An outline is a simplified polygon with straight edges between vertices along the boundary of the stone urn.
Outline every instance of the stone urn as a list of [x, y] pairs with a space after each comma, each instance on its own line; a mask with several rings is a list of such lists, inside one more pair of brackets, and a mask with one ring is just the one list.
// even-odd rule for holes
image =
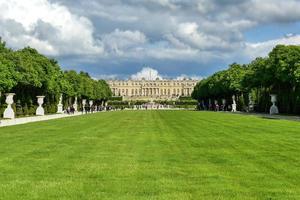
[[63, 98], [61, 93], [59, 100], [59, 102], [57, 106], [57, 113], [62, 114], [63, 113], [63, 109], [62, 98]]
[[86, 99], [82, 99], [82, 107], [84, 113], [85, 111]]
[[73, 107], [75, 112], [77, 112], [78, 111], [77, 98], [76, 96], [74, 102]]
[[45, 96], [37, 96], [37, 102], [39, 106], [38, 107], [36, 111], [36, 115], [40, 116], [44, 116], [45, 115], [44, 110], [45, 109], [41, 106], [43, 105]]
[[270, 113], [271, 115], [278, 114], [279, 114], [279, 111], [277, 106], [276, 105], [277, 99], [277, 95], [273, 94], [270, 95], [271, 97], [272, 106], [270, 108]]
[[14, 103], [13, 96], [16, 94], [12, 93], [8, 93], [4, 94], [6, 95], [6, 101], [5, 101], [7, 105], [7, 107], [4, 112], [3, 114], [3, 118], [10, 119], [14, 119], [15, 117], [15, 115], [14, 110], [13, 110], [11, 105]]
[[236, 98], [234, 94], [232, 97], [232, 103], [233, 101], [232, 106], [232, 112], [236, 112], [237, 111]]

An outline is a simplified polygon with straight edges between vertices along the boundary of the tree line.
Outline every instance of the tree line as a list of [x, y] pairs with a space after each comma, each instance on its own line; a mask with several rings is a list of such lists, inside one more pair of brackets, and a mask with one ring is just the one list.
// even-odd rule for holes
[[73, 104], [75, 97], [78, 97], [78, 103], [80, 106], [81, 99], [91, 99], [99, 103], [112, 95], [111, 91], [107, 83], [103, 80], [93, 80], [88, 73], [84, 72], [77, 73], [75, 70], [63, 71], [56, 60], [47, 57], [41, 54], [35, 49], [28, 47], [15, 51], [9, 48], [7, 48], [5, 42], [0, 39], [0, 84], [1, 104], [0, 113], [3, 113], [5, 98], [3, 93], [11, 92], [17, 94], [14, 98], [17, 105], [13, 106], [21, 108], [22, 114], [27, 115], [33, 114], [37, 105], [36, 100], [37, 95], [45, 95], [45, 101], [44, 105], [46, 113], [55, 113], [56, 111], [58, 102], [61, 94], [63, 95], [63, 103], [65, 107]]
[[242, 110], [246, 110], [249, 102], [249, 95], [254, 103], [254, 109], [258, 112], [268, 112], [271, 105], [270, 98], [271, 94], [277, 94], [277, 104], [281, 113], [300, 114], [300, 46], [290, 45], [277, 45], [268, 55], [267, 57], [258, 57], [250, 63], [241, 65], [236, 63], [230, 65], [228, 69], [214, 73], [214, 74], [200, 81], [195, 87], [195, 89], [192, 94], [192, 97], [200, 102], [208, 103], [209, 99], [212, 101], [217, 100], [221, 103], [221, 99], [226, 99], [228, 102], [232, 102], [231, 96], [235, 95], [237, 100], [238, 109]]

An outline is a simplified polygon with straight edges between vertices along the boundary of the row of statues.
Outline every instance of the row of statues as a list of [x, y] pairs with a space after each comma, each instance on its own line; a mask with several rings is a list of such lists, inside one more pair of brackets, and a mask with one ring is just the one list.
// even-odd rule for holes
[[[6, 101], [7, 107], [5, 110], [3, 114], [3, 118], [11, 119], [15, 119], [15, 114], [12, 105], [14, 102], [13, 98], [15, 94], [13, 93], [7, 93], [6, 96]], [[45, 96], [37, 96], [37, 99], [38, 107], [36, 110], [36, 114], [37, 116], [41, 116], [45, 115], [45, 112], [43, 106]], [[270, 109], [270, 113], [271, 115], [280, 113], [279, 112], [278, 108], [276, 105], [277, 99], [277, 95], [271, 94], [271, 99], [272, 105]], [[62, 101], [62, 96], [61, 94], [57, 108], [57, 113], [60, 114], [64, 113]], [[234, 94], [232, 97], [231, 112], [236, 112], [237, 110], [236, 98]], [[254, 103], [253, 103], [251, 95], [249, 95], [249, 111], [252, 111], [254, 108]], [[77, 101], [77, 97], [75, 97], [75, 100], [73, 106], [74, 111], [76, 112], [78, 111], [77, 106], [78, 108]], [[83, 99], [82, 102], [83, 112], [85, 111], [85, 107], [87, 103], [87, 99]], [[222, 98], [222, 104], [226, 106], [226, 100]], [[91, 100], [88, 102], [90, 106], [91, 108], [94, 102]], [[209, 98], [209, 105], [211, 105], [211, 101]], [[217, 101], [215, 99], [215, 105], [217, 105]]]
[[[277, 95], [273, 94], [270, 95], [271, 99], [272, 105], [270, 108], [270, 115], [279, 114], [279, 111], [277, 106], [276, 105], [277, 99]], [[234, 94], [232, 97], [231, 112], [237, 112], [237, 107], [236, 98]], [[251, 94], [249, 94], [249, 102], [247, 110], [250, 111], [248, 112], [254, 111], [254, 102], [253, 102]], [[221, 105], [223, 109], [220, 109], [224, 111], [226, 104], [226, 99], [222, 99], [222, 105]], [[219, 107], [218, 102], [216, 99], [214, 102], [215, 110], [219, 110]], [[210, 110], [212, 106], [212, 102], [210, 98], [208, 101], [208, 106]], [[202, 105], [204, 105], [204, 101], [202, 101]], [[228, 104], [227, 106], [229, 107]]]
[[[15, 117], [15, 113], [12, 107], [12, 105], [14, 102], [13, 97], [16, 95], [13, 93], [6, 93], [6, 98], [5, 103], [7, 104], [7, 108], [5, 109], [3, 114], [3, 118], [8, 119], [14, 119]], [[45, 96], [37, 96], [37, 100], [38, 106], [36, 110], [36, 115], [39, 116], [43, 116], [45, 115], [45, 111], [43, 107], [44, 100]], [[58, 114], [62, 114], [64, 113], [62, 101], [62, 96], [61, 94], [57, 108], [57, 112]], [[77, 97], [75, 97], [75, 100], [73, 105], [72, 105], [75, 112], [79, 111], [78, 110], [77, 99]], [[87, 100], [85, 99], [82, 100], [83, 111], [85, 111], [85, 107], [87, 103]], [[93, 101], [91, 100], [88, 102], [90, 107], [93, 105]]]

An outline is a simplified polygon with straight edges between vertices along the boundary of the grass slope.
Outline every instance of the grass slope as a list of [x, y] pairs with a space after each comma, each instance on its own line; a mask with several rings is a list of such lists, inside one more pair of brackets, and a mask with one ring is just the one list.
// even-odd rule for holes
[[251, 116], [245, 116], [222, 113], [178, 111], [127, 111], [102, 113], [4, 128], [0, 128], [0, 199], [115, 199], [234, 199], [300, 199], [300, 123], [296, 122], [262, 119]]

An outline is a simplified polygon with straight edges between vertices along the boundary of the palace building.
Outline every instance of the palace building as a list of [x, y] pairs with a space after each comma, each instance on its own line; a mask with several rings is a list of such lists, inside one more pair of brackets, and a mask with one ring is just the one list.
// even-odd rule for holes
[[180, 80], [163, 80], [158, 78], [155, 80], [147, 80], [143, 78], [142, 80], [128, 80], [124, 81], [120, 80], [108, 80], [107, 82], [112, 90], [113, 96], [119, 96], [123, 97], [123, 100], [145, 100], [149, 101], [156, 100], [174, 100], [181, 96], [191, 96], [191, 94], [198, 81], [199, 80], [192, 80], [188, 79]]

